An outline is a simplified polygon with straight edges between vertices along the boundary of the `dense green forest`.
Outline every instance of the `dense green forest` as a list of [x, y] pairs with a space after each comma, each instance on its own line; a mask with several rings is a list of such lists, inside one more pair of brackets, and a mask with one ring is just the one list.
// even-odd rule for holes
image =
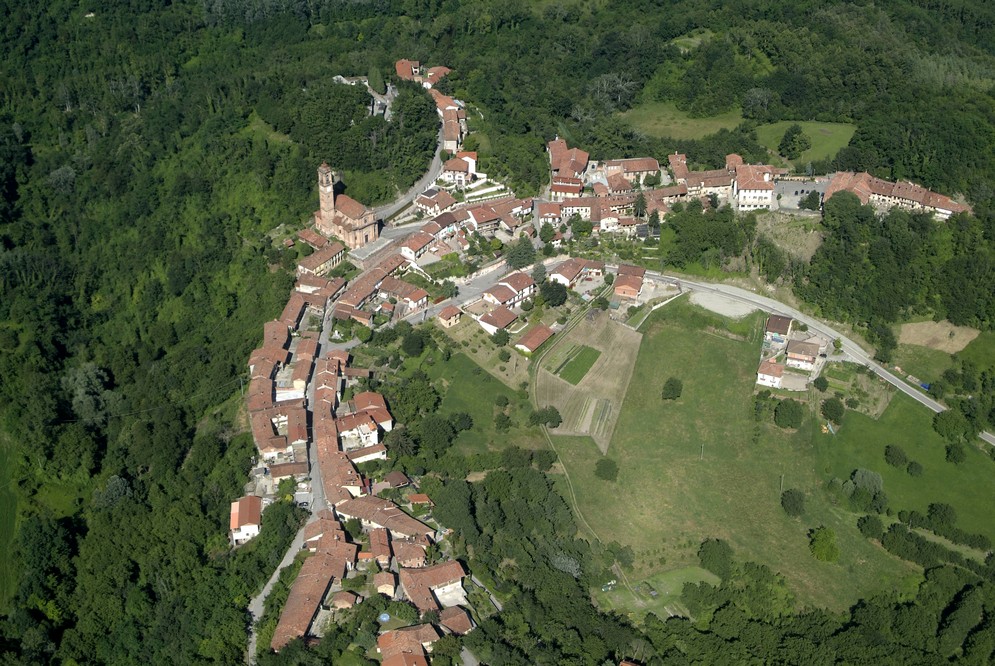
[[[559, 132], [599, 157], [685, 151], [701, 166], [718, 166], [728, 151], [763, 159], [750, 123], [784, 119], [842, 120], [858, 124], [852, 144], [817, 169], [856, 168], [969, 196], [981, 222], [959, 222], [949, 241], [975, 249], [992, 242], [995, 169], [995, 104], [992, 97], [995, 8], [982, 1], [852, 3], [678, 0], [664, 8], [648, 0], [621, 3], [425, 0], [336, 1], [254, 0], [23, 3], [4, 0], [0, 8], [0, 438], [14, 463], [19, 519], [14, 549], [18, 570], [0, 629], [0, 649], [6, 663], [241, 663], [245, 646], [248, 598], [274, 565], [301, 518], [289, 504], [269, 508], [265, 536], [232, 556], [226, 547], [227, 504], [239, 494], [253, 449], [237, 422], [240, 376], [264, 321], [280, 313], [297, 254], [275, 242], [284, 223], [295, 229], [314, 206], [314, 166], [323, 159], [346, 172], [350, 196], [374, 204], [415, 180], [428, 162], [437, 126], [431, 101], [415, 88], [402, 86], [392, 121], [366, 118], [362, 93], [330, 83], [335, 74], [389, 77], [393, 60], [405, 56], [455, 69], [440, 87], [477, 107], [471, 117], [484, 170], [506, 178], [521, 194], [536, 192], [548, 175], [543, 143]], [[592, 608], [586, 589], [627, 554], [577, 540], [570, 510], [537, 465], [511, 454], [484, 466], [506, 469], [472, 485], [458, 479], [472, 463], [449, 457], [440, 472], [440, 514], [457, 529], [460, 551], [512, 601], [467, 641], [488, 663], [593, 663], [630, 654], [652, 662], [769, 657], [771, 645], [791, 646], [791, 655], [824, 654], [827, 646], [851, 661], [932, 661], [953, 653], [983, 664], [992, 653], [991, 565], [982, 574], [944, 567], [931, 574], [916, 600], [867, 601], [846, 618], [761, 612], [745, 596], [771, 572], [731, 574], [716, 596], [700, 595], [700, 618], [651, 620], [641, 628]], [[616, 112], [653, 100], [671, 100], [696, 115], [740, 107], [748, 123], [697, 142], [647, 138], [634, 132]], [[950, 282], [908, 285], [900, 310], [942, 306], [949, 317], [990, 324], [990, 306], [958, 311]], [[942, 270], [970, 284], [991, 265], [954, 253]], [[915, 237], [931, 234], [912, 216], [902, 227]], [[727, 246], [734, 253], [750, 238], [745, 228]], [[707, 39], [673, 42], [695, 30], [709, 30]], [[853, 317], [874, 302], [845, 302]], [[691, 253], [698, 242], [689, 228], [682, 245]], [[889, 243], [909, 240], [880, 230]]]

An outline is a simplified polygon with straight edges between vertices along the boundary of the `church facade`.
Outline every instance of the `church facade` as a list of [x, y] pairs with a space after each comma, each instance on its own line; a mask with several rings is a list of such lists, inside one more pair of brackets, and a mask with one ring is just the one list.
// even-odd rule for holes
[[314, 214], [315, 227], [322, 234], [339, 238], [351, 249], [355, 249], [377, 240], [379, 236], [379, 227], [373, 211], [345, 194], [335, 194], [337, 176], [327, 163], [323, 163], [317, 170], [320, 208]]

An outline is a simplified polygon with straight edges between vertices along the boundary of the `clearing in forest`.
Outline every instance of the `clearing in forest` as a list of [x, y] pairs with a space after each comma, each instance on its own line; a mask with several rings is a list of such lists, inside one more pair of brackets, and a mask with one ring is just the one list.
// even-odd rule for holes
[[758, 126], [756, 130], [759, 143], [772, 151], [776, 154], [780, 143], [786, 130], [792, 125], [797, 124], [802, 128], [803, 133], [811, 139], [811, 148], [803, 152], [794, 162], [801, 165], [814, 160], [827, 159], [835, 157], [839, 150], [847, 145], [855, 132], [856, 125], [845, 123], [817, 122], [813, 121], [780, 121], [776, 123]]
[[695, 118], [678, 109], [673, 102], [647, 102], [636, 106], [622, 114], [622, 118], [630, 123], [637, 130], [651, 137], [667, 137], [677, 139], [699, 139], [724, 129], [733, 129], [743, 121], [740, 111], [730, 111], [716, 116]]
[[[640, 344], [641, 334], [611, 319], [606, 313], [594, 310], [594, 316], [585, 318], [562, 338], [536, 372], [536, 395], [539, 406], [553, 405], [558, 409], [564, 422], [554, 433], [562, 435], [587, 435], [593, 438], [602, 452], [607, 450], [634, 367]], [[566, 379], [579, 376], [576, 385]], [[582, 364], [593, 358], [587, 370]], [[572, 363], [578, 364], [570, 371]], [[565, 359], [567, 365], [560, 367]]]
[[945, 320], [939, 322], [929, 321], [902, 324], [898, 341], [902, 344], [919, 345], [951, 354], [962, 350], [979, 335], [980, 331], [971, 327], [957, 326]]

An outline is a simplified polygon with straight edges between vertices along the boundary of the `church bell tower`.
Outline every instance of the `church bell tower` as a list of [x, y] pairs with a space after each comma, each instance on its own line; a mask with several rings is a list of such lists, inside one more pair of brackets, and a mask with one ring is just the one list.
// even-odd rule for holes
[[337, 177], [327, 163], [322, 163], [317, 171], [318, 177], [319, 197], [320, 205], [319, 209], [322, 220], [327, 224], [335, 217], [335, 199], [334, 188]]

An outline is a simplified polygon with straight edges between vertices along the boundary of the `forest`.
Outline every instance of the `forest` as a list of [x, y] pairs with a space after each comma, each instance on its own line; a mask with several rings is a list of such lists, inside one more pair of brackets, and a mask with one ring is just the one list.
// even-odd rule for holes
[[[370, 205], [390, 198], [420, 175], [429, 161], [437, 125], [429, 98], [413, 87], [401, 85], [394, 120], [367, 118], [365, 97], [330, 82], [336, 74], [389, 79], [397, 57], [453, 67], [440, 88], [472, 103], [483, 170], [505, 178], [521, 194], [536, 193], [548, 175], [543, 143], [560, 133], [598, 157], [687, 152], [698, 166], [718, 167], [728, 151], [761, 160], [753, 123], [814, 118], [857, 123], [852, 143], [815, 170], [866, 169], [885, 178], [908, 178], [972, 201], [977, 217], [959, 219], [938, 242], [941, 280], [921, 276], [933, 260], [909, 245], [933, 234], [913, 215], [891, 231], [866, 220], [883, 255], [913, 262], [880, 268], [879, 280], [912, 275], [895, 313], [941, 307], [950, 319], [991, 326], [990, 276], [995, 172], [995, 106], [992, 96], [995, 7], [979, 0], [773, 3], [762, 0], [621, 3], [427, 0], [250, 0], [20, 3], [4, 0], [0, 28], [0, 440], [12, 463], [19, 530], [11, 547], [18, 571], [0, 605], [0, 650], [6, 663], [242, 663], [247, 629], [246, 602], [283, 552], [302, 516], [287, 503], [268, 509], [266, 537], [232, 555], [224, 533], [228, 502], [239, 494], [254, 450], [237, 417], [246, 357], [287, 297], [298, 250], [279, 243], [314, 210], [314, 168], [324, 159], [345, 172], [350, 195]], [[578, 540], [571, 513], [538, 462], [516, 454], [485, 461], [441, 458], [439, 514], [453, 523], [470, 566], [490, 573], [510, 604], [466, 640], [489, 663], [595, 663], [628, 655], [653, 663], [679, 663], [725, 653], [762, 659], [775, 644], [814, 656], [829, 645], [850, 662], [932, 661], [952, 654], [982, 664], [992, 655], [991, 560], [982, 574], [933, 563], [916, 600], [870, 600], [842, 619], [819, 613], [764, 615], [736, 596], [754, 584], [734, 573], [717, 598], [701, 594], [701, 619], [648, 620], [644, 627], [593, 608], [586, 588], [627, 553]], [[739, 107], [746, 120], [740, 127], [698, 140], [651, 139], [635, 132], [617, 114], [637, 103], [661, 99], [702, 115]], [[839, 297], [819, 306], [855, 317], [874, 309], [875, 288], [853, 296], [821, 267], [863, 251], [841, 236], [861, 213], [849, 203], [807, 279]], [[484, 463], [494, 474], [469, 485], [457, 473]], [[722, 256], [752, 241], [748, 226], [729, 239]], [[702, 242], [689, 227], [680, 245], [690, 258]], [[969, 372], [948, 381], [952, 390], [968, 392]], [[414, 439], [410, 449], [444, 447], [444, 442]], [[951, 297], [960, 288], [974, 289], [968, 303]], [[711, 39], [679, 41], [695, 31], [709, 31]], [[412, 421], [427, 408], [413, 402]]]

